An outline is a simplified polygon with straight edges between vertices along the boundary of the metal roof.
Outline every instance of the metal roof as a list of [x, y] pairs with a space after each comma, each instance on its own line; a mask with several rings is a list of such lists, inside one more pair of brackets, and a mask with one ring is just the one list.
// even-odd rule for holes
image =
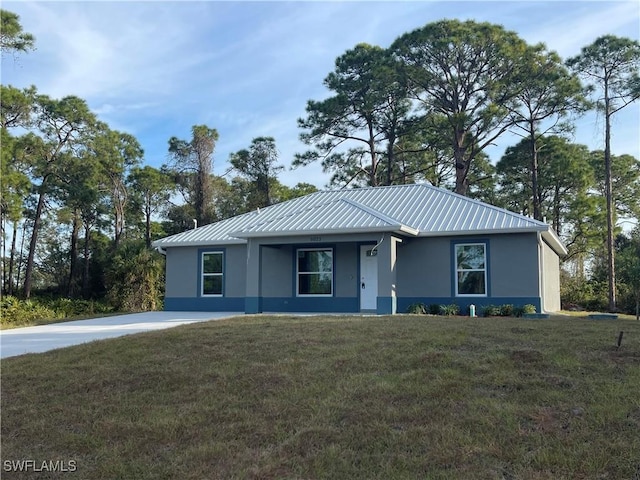
[[427, 184], [412, 184], [395, 186], [321, 191], [187, 231], [152, 242], [155, 247], [199, 246], [221, 244], [245, 243], [247, 238], [257, 237], [341, 233], [372, 232], [396, 232], [400, 234], [415, 236], [466, 235], [496, 233], [539, 232], [558, 253], [567, 252], [548, 224]]

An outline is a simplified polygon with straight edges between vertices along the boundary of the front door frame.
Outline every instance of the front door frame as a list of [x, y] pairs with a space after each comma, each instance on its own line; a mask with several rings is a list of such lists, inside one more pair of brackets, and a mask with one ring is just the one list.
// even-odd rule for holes
[[[373, 257], [365, 257], [367, 249], [377, 251], [375, 243], [367, 243], [365, 244], [359, 244], [358, 249], [359, 256], [358, 269], [358, 292], [360, 311], [377, 311], [378, 283], [378, 266], [377, 255]], [[363, 258], [375, 258], [375, 272], [366, 271], [363, 267]], [[363, 296], [363, 289], [370, 293], [367, 297]]]

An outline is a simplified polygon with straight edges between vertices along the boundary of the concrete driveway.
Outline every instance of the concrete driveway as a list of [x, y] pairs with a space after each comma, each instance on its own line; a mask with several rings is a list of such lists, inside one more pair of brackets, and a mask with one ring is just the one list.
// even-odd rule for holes
[[99, 318], [4, 330], [0, 331], [0, 359], [30, 353], [39, 353], [55, 349], [102, 339], [112, 338], [124, 335], [168, 328], [191, 323], [227, 318], [245, 314], [240, 312], [166, 312], [148, 312]]

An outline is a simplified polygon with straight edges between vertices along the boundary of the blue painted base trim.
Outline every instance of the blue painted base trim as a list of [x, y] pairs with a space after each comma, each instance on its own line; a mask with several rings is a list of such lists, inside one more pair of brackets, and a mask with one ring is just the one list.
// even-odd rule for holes
[[[249, 313], [272, 312], [355, 313], [360, 312], [359, 297], [311, 297], [307, 298], [299, 297], [283, 297], [271, 298], [249, 297], [200, 297], [194, 298], [171, 297], [165, 298], [164, 307], [166, 311], [233, 311]], [[469, 305], [474, 304], [478, 315], [482, 315], [482, 307], [488, 305], [498, 305], [511, 304], [515, 306], [530, 304], [535, 305], [537, 313], [541, 313], [541, 299], [537, 297], [500, 297], [484, 298], [426, 297], [378, 297], [376, 313], [382, 315], [405, 313], [411, 304], [420, 302], [428, 306], [432, 304], [446, 305], [455, 304], [459, 306], [461, 315], [469, 315]]]
[[245, 302], [245, 313], [250, 314], [254, 314], [262, 312], [261, 303], [261, 297], [246, 297]]
[[386, 315], [395, 314], [397, 310], [397, 297], [377, 297], [377, 314], [382, 315]]
[[359, 299], [356, 297], [311, 297], [307, 298], [301, 297], [262, 297], [262, 312], [308, 312], [319, 313], [326, 312], [330, 313], [355, 312], [359, 312]]
[[541, 313], [541, 297], [478, 297], [474, 298], [452, 297], [400, 297], [397, 301], [397, 313], [405, 313], [410, 305], [416, 303], [422, 303], [428, 306], [433, 304], [446, 305], [454, 304], [460, 306], [460, 315], [469, 315], [469, 305], [476, 305], [476, 315], [482, 316], [482, 307], [489, 305], [501, 305], [510, 304], [516, 307], [530, 304], [536, 306], [536, 312]]
[[176, 297], [169, 297], [164, 299], [164, 310], [169, 311], [216, 311], [243, 312], [245, 309], [245, 297], [198, 297], [194, 298]]

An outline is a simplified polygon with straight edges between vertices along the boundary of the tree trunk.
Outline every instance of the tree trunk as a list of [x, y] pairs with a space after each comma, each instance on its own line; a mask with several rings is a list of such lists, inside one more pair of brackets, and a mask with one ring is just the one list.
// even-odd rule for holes
[[17, 272], [15, 286], [17, 292], [20, 284], [21, 275], [22, 271], [24, 245], [25, 238], [26, 232], [26, 219], [23, 225], [23, 230], [21, 240], [20, 252], [18, 262], [18, 268]]
[[395, 164], [395, 158], [394, 147], [397, 137], [395, 128], [390, 128], [392, 129], [388, 132], [387, 141], [387, 174], [386, 185], [388, 186], [392, 184], [393, 178], [392, 171]]
[[456, 176], [456, 180], [455, 193], [466, 196], [468, 191], [468, 180], [467, 176], [469, 169], [469, 162], [465, 161], [464, 155], [466, 150], [463, 145], [464, 133], [462, 132], [456, 132], [456, 140], [454, 146], [454, 157]]
[[378, 186], [377, 176], [377, 172], [378, 162], [375, 143], [372, 121], [368, 121], [368, 128], [369, 138], [368, 143], [371, 160], [371, 168], [369, 174], [369, 184], [373, 187]]
[[151, 200], [147, 199], [145, 207], [145, 240], [147, 248], [150, 249], [151, 247], [151, 208], [150, 201]]
[[85, 222], [85, 233], [83, 254], [84, 258], [84, 263], [82, 277], [82, 290], [83, 298], [87, 299], [90, 297], [89, 286], [89, 273], [90, 261], [89, 248], [91, 233], [91, 229], [89, 224]]
[[268, 173], [264, 174], [261, 174], [261, 177], [264, 177], [259, 182], [264, 184], [262, 188], [262, 189], [264, 193], [264, 202], [263, 202], [265, 207], [271, 205], [270, 188], [270, 179]]
[[390, 140], [389, 142], [388, 140], [387, 147], [387, 176], [385, 184], [387, 186], [391, 185], [392, 179], [393, 152], [393, 145]]
[[456, 182], [455, 193], [465, 196], [467, 196], [468, 190], [468, 183], [467, 172], [468, 170], [464, 163], [462, 164], [456, 164]]
[[30, 297], [32, 286], [32, 281], [35, 253], [41, 221], [41, 218], [44, 207], [45, 200], [44, 187], [46, 179], [44, 179], [39, 189], [38, 201], [35, 214], [29, 249], [25, 271], [24, 288], [24, 296], [27, 300]]
[[2, 274], [2, 278], [1, 293], [6, 294], [8, 290], [7, 283], [7, 267], [5, 263], [6, 255], [6, 249], [5, 226], [6, 220], [4, 216], [2, 217], [0, 228], [0, 232], [2, 236], [1, 258], [0, 259], [2, 263], [1, 266]]
[[534, 124], [530, 124], [531, 159], [531, 171], [532, 187], [533, 213], [534, 219], [542, 221], [541, 205], [538, 176], [538, 150], [536, 144]]
[[127, 199], [126, 198], [126, 191], [119, 178], [113, 178], [113, 197], [114, 219], [114, 244], [116, 249], [120, 243], [121, 238], [124, 231], [125, 223], [125, 208]]
[[67, 290], [67, 295], [72, 298], [75, 295], [76, 271], [78, 255], [78, 238], [80, 227], [80, 222], [79, 213], [76, 209], [74, 212], [71, 236], [70, 249], [70, 263], [69, 276]]
[[604, 90], [605, 112], [605, 192], [607, 219], [607, 254], [608, 278], [608, 289], [609, 311], [616, 311], [616, 287], [614, 240], [614, 219], [612, 189], [612, 173], [610, 143], [610, 124], [611, 120], [610, 105], [610, 101], [608, 91], [608, 84], [605, 80]]
[[552, 225], [556, 234], [560, 235], [561, 215], [561, 207], [560, 200], [561, 196], [559, 187], [556, 185], [554, 195], [554, 201]]
[[17, 234], [18, 223], [16, 220], [13, 225], [12, 240], [11, 246], [9, 267], [8, 276], [8, 295], [13, 295], [14, 291], [13, 271], [14, 267], [16, 250]]

